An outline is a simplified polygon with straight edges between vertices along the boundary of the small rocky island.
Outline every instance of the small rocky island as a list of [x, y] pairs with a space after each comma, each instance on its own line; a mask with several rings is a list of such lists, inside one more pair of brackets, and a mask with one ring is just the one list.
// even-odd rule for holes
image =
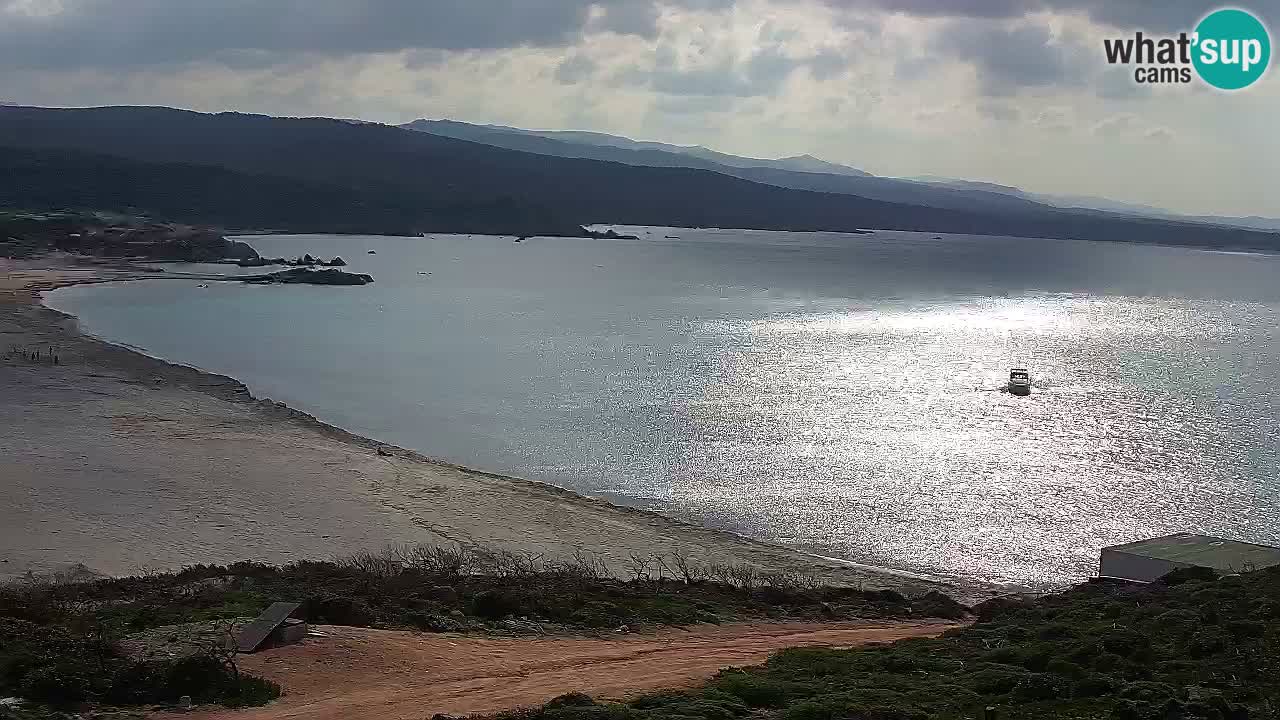
[[372, 276], [366, 274], [350, 273], [340, 270], [331, 268], [316, 270], [304, 267], [261, 275], [250, 276], [239, 278], [245, 282], [256, 284], [302, 284], [348, 286], [363, 286], [374, 282]]
[[289, 260], [282, 257], [274, 258], [264, 258], [260, 257], [240, 259], [237, 264], [241, 267], [265, 267], [274, 265], [296, 267], [343, 267], [348, 264], [339, 256], [327, 262], [319, 258], [314, 257], [308, 253], [301, 257]]

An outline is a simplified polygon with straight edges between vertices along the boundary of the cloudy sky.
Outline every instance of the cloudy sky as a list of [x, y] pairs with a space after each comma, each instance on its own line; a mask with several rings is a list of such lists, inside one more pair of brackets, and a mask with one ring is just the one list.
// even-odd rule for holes
[[[1280, 79], [1274, 71], [1250, 89], [1230, 95], [1196, 86], [1142, 87], [1103, 61], [1102, 38], [1184, 30], [1221, 3], [1198, 0], [0, 0], [0, 101], [45, 105], [157, 104], [212, 111], [229, 109], [280, 115], [324, 115], [396, 123], [427, 117], [552, 129], [587, 129], [758, 156], [811, 154], [887, 176], [940, 175], [1010, 184], [1041, 192], [1097, 195], [1195, 213], [1280, 215]], [[1280, 0], [1235, 3], [1280, 24]]]

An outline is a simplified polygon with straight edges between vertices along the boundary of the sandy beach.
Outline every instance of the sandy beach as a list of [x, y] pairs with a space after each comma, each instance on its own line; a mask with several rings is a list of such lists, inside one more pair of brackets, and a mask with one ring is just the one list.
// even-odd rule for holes
[[[254, 398], [235, 380], [168, 363], [80, 334], [74, 319], [40, 305], [40, 293], [63, 285], [159, 276], [126, 266], [82, 266], [67, 257], [32, 261], [0, 261], [0, 354], [19, 348], [0, 364], [0, 577], [55, 572], [80, 563], [93, 572], [116, 575], [249, 559], [272, 563], [329, 557], [401, 543], [475, 543], [557, 558], [590, 551], [621, 575], [631, 556], [685, 551], [701, 562], [748, 563], [765, 572], [808, 571], [828, 581], [918, 592], [942, 587], [930, 582], [818, 558], [723, 532], [697, 528], [651, 513], [619, 507], [542, 484], [452, 466], [344, 432], [284, 406]], [[32, 361], [21, 350], [56, 349], [59, 363]], [[972, 593], [942, 586], [960, 598]]]

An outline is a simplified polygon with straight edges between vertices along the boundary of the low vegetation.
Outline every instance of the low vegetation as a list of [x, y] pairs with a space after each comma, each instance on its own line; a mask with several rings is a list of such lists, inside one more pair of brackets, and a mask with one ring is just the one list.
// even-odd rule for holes
[[133, 578], [49, 581], [36, 578], [0, 589], [0, 697], [11, 695], [51, 704], [90, 702], [127, 706], [174, 702], [187, 695], [196, 703], [255, 704], [273, 699], [280, 690], [263, 681], [238, 674], [224, 641], [177, 659], [158, 660], [125, 650], [139, 645], [138, 639], [180, 634], [182, 627], [254, 616], [275, 600], [303, 602], [307, 620], [319, 624], [409, 629], [431, 632], [574, 633], [616, 632], [643, 626], [684, 625], [746, 619], [958, 618], [968, 614], [964, 607], [937, 592], [911, 599], [894, 592], [820, 587], [809, 577], [762, 575], [747, 566], [698, 566], [683, 554], [633, 558], [629, 580], [609, 578], [599, 560], [584, 554], [568, 562], [547, 562], [537, 557], [475, 548], [404, 547], [330, 562], [300, 562], [283, 568], [245, 562], [230, 566], [196, 566], [175, 573]]
[[982, 718], [990, 707], [998, 718], [1013, 720], [1165, 720], [1198, 718], [1215, 720], [1280, 719], [1280, 567], [1241, 576], [1216, 577], [1211, 571], [1181, 571], [1150, 587], [1089, 584], [1039, 599], [989, 601], [975, 608], [977, 623], [942, 636], [854, 650], [794, 649], [775, 654], [764, 666], [724, 671], [701, 689], [652, 694], [624, 703], [598, 703], [582, 695], [566, 695], [543, 707], [504, 714], [500, 720], [731, 720], [738, 718], [789, 720], [904, 720]]

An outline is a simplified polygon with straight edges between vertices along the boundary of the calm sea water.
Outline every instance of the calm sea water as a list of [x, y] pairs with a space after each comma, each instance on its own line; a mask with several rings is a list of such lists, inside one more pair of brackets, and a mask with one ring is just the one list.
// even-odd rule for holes
[[[172, 280], [73, 288], [52, 294], [50, 305], [79, 316], [89, 332], [180, 362], [240, 378], [258, 395], [280, 400], [350, 430], [465, 465], [514, 474], [816, 552], [903, 570], [1022, 584], [1058, 583], [1089, 575], [1101, 546], [1167, 532], [1198, 531], [1258, 542], [1280, 543], [1280, 257], [1113, 244], [882, 232], [864, 236], [639, 228], [639, 241], [438, 236], [429, 238], [307, 236], [248, 238], [265, 255], [339, 255], [378, 281], [366, 288], [268, 287]], [[1036, 388], [1028, 399], [1002, 392], [1008, 369], [1029, 366]]]

